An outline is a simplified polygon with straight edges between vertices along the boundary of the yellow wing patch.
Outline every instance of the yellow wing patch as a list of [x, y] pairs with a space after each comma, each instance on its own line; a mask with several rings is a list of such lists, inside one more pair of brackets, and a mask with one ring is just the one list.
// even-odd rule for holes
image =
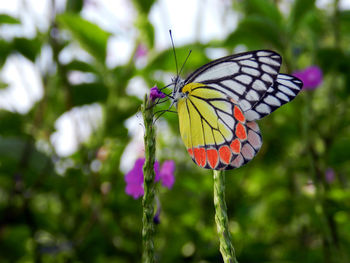
[[187, 149], [192, 148], [192, 142], [191, 133], [190, 128], [191, 130], [191, 124], [190, 117], [186, 104], [186, 100], [182, 100], [184, 99], [180, 100], [179, 101], [177, 107], [179, 122], [180, 129], [180, 133], [182, 137], [182, 139]]
[[[261, 144], [260, 135], [259, 131], [253, 130], [247, 126], [246, 119], [242, 118], [243, 113], [239, 106], [225, 94], [213, 88], [200, 83], [189, 83], [183, 87], [182, 92], [186, 95], [178, 100], [177, 106], [181, 136], [188, 151], [195, 163], [205, 168], [212, 169], [231, 169], [245, 162], [240, 150], [249, 157], [256, 152], [254, 149], [259, 149]], [[254, 139], [255, 147], [245, 145], [250, 138]], [[247, 135], [249, 131], [250, 136]]]

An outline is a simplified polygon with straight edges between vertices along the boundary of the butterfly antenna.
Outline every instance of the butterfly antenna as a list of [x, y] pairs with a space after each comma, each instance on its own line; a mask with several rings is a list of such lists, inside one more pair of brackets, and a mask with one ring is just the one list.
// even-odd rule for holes
[[183, 64], [182, 65], [181, 69], [180, 70], [179, 74], [180, 76], [182, 71], [184, 67], [184, 66], [186, 63], [192, 51], [193, 50], [190, 50]]
[[175, 49], [174, 43], [172, 35], [172, 31], [170, 29], [169, 31], [170, 37], [171, 39], [172, 47], [174, 55], [176, 66], [176, 70], [177, 76], [179, 76], [178, 65], [176, 54]]

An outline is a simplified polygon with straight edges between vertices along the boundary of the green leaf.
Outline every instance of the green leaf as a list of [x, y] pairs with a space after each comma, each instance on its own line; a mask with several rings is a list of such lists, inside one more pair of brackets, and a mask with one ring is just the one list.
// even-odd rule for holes
[[5, 89], [9, 86], [9, 84], [4, 82], [0, 80], [0, 90]]
[[341, 30], [343, 33], [344, 34], [349, 34], [350, 32], [350, 10], [342, 10], [340, 11], [339, 12], [339, 21]]
[[0, 157], [5, 156], [9, 158], [15, 159], [19, 160], [21, 151], [23, 151], [24, 145], [24, 144], [23, 140], [16, 138], [8, 138], [1, 136], [0, 137]]
[[[8, 226], [4, 228], [2, 235], [2, 245], [0, 251], [1, 251], [1, 255], [5, 257], [9, 262], [18, 262], [24, 256], [26, 252], [26, 248], [25, 244], [30, 240], [31, 235], [29, 226], [25, 224], [17, 222], [17, 224], [8, 224]], [[13, 212], [10, 210], [11, 214]]]
[[133, 65], [128, 65], [126, 66], [118, 66], [111, 70], [112, 71], [108, 74], [113, 84], [109, 84], [108, 86], [111, 87], [111, 85], [112, 85], [113, 89], [117, 89], [119, 95], [125, 95], [125, 90], [130, 79], [136, 74], [135, 71], [136, 71]]
[[251, 50], [260, 49], [266, 43], [259, 38], [258, 38], [252, 34], [248, 34], [242, 30], [241, 29], [237, 29], [232, 33], [230, 34], [224, 42], [223, 45], [224, 46], [228, 48], [231, 48], [241, 44], [246, 46], [247, 48]]
[[96, 25], [80, 17], [79, 15], [66, 13], [61, 15], [57, 16], [57, 20], [60, 26], [70, 31], [72, 35], [81, 45], [85, 49], [99, 61], [105, 63], [107, 44], [108, 39], [110, 34], [102, 29]]
[[317, 55], [317, 59], [321, 67], [325, 72], [336, 71], [341, 72], [345, 74], [348, 74], [350, 67], [350, 61], [349, 57], [345, 54], [344, 54], [342, 50], [334, 48], [323, 48], [318, 51]]
[[1, 171], [0, 175], [8, 173], [8, 175], [13, 174], [17, 171], [23, 183], [25, 188], [29, 187], [38, 182], [38, 180], [43, 179], [41, 174], [49, 175], [52, 171], [52, 162], [50, 157], [37, 150], [32, 139], [25, 135], [26, 138], [24, 139], [20, 137], [0, 137], [0, 161]]
[[30, 60], [34, 62], [36, 57], [40, 52], [41, 48], [41, 41], [37, 38], [30, 39], [24, 38], [15, 38], [13, 41], [13, 45], [15, 50], [16, 50], [24, 56], [28, 58]]
[[145, 41], [148, 47], [152, 48], [154, 45], [154, 28], [152, 24], [150, 22], [147, 16], [140, 15], [137, 20], [136, 25], [136, 27], [140, 30], [141, 34], [141, 40]]
[[339, 20], [341, 23], [345, 23], [349, 25], [350, 23], [350, 10], [343, 10], [339, 11]]
[[20, 24], [20, 20], [11, 16], [10, 16], [6, 14], [0, 14], [0, 24]]
[[350, 146], [350, 138], [348, 137], [341, 137], [334, 142], [330, 149], [329, 156], [329, 162], [331, 166], [335, 166], [340, 165], [344, 163], [348, 163], [350, 159], [350, 150], [349, 152]]
[[[193, 45], [188, 45], [180, 47], [176, 47], [176, 54], [178, 61], [179, 71], [185, 59], [188, 55], [190, 51], [192, 51], [189, 57], [187, 62], [184, 66], [182, 74], [184, 77], [188, 73], [203, 65], [204, 64], [209, 62], [209, 60], [205, 54], [204, 50], [205, 46], [198, 44], [191, 44]], [[173, 49], [167, 49], [158, 54], [150, 61], [144, 71], [157, 70], [172, 71], [176, 74], [176, 65], [174, 57]]]
[[21, 134], [23, 126], [23, 116], [19, 114], [6, 111], [0, 111], [0, 134], [4, 136], [9, 135]]
[[80, 105], [89, 104], [100, 101], [105, 101], [107, 98], [108, 94], [108, 90], [103, 84], [99, 83], [85, 83], [81, 84], [72, 86], [72, 98], [74, 106]]
[[77, 13], [81, 11], [83, 6], [83, 0], [68, 0], [66, 4], [66, 11], [70, 12]]
[[[124, 96], [117, 99], [117, 103], [109, 104], [106, 108], [106, 117], [105, 128], [108, 136], [118, 136], [123, 137], [127, 136], [127, 130], [124, 125], [118, 125], [123, 122], [127, 119], [132, 116], [140, 110], [140, 106], [142, 101], [136, 97], [132, 96]], [[119, 114], [114, 114], [117, 112]]]
[[289, 22], [290, 20], [290, 30], [291, 32], [295, 32], [297, 29], [300, 23], [309, 12], [315, 8], [315, 0], [295, 0], [291, 12]]
[[342, 21], [350, 23], [350, 10], [340, 10], [339, 13], [339, 19]]
[[133, 0], [133, 3], [134, 5], [141, 13], [148, 14], [153, 4], [154, 4], [155, 0]]
[[11, 53], [12, 49], [12, 44], [4, 40], [0, 39], [0, 67], [5, 63], [7, 56]]
[[65, 66], [67, 70], [75, 70], [85, 72], [90, 72], [95, 73], [97, 72], [95, 67], [91, 64], [78, 60], [74, 60], [72, 61], [66, 65]]
[[263, 17], [272, 21], [275, 23], [280, 24], [282, 20], [282, 16], [277, 6], [272, 1], [266, 0], [247, 0], [243, 2], [247, 16], [248, 15], [257, 15]]
[[279, 29], [277, 25], [270, 20], [260, 16], [250, 16], [243, 19], [239, 24], [235, 32], [232, 33], [227, 39], [226, 43], [230, 43], [236, 45], [241, 43], [245, 44], [244, 41], [246, 41], [253, 44], [260, 40], [264, 45], [269, 45], [280, 50], [284, 50], [284, 42], [285, 36], [283, 32]]
[[327, 32], [325, 23], [326, 23], [323, 16], [323, 13], [319, 10], [314, 9], [312, 13], [311, 11], [305, 18], [305, 21], [309, 30], [310, 34], [314, 35], [315, 37], [315, 41], [319, 41], [319, 39], [321, 39], [323, 35], [328, 34], [325, 32]]

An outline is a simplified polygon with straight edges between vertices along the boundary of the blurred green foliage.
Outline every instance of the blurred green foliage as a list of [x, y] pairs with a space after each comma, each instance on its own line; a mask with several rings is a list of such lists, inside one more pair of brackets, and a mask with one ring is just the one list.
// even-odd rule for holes
[[[132, 0], [138, 12], [135, 25], [139, 35], [135, 41], [135, 49], [127, 64], [111, 68], [106, 67], [107, 42], [111, 34], [80, 16], [85, 1], [67, 0], [66, 11], [54, 15], [47, 32], [38, 32], [34, 38], [15, 37], [11, 40], [0, 37], [0, 66], [10, 55], [19, 53], [35, 63], [42, 54], [42, 46], [50, 47], [56, 69], [41, 74], [45, 94], [26, 115], [0, 110], [0, 262], [141, 262], [141, 201], [133, 199], [125, 194], [124, 174], [119, 170], [121, 156], [130, 139], [123, 122], [138, 112], [141, 100], [125, 91], [132, 77], [141, 77], [149, 87], [166, 85], [159, 76], [168, 72], [176, 74], [172, 50], [159, 51], [154, 46], [154, 29], [147, 17], [155, 1]], [[349, 184], [350, 162], [350, 36], [350, 10], [339, 10], [337, 0], [326, 10], [317, 8], [314, 1], [295, 0], [288, 11], [282, 12], [279, 6], [289, 1], [248, 0], [233, 2], [233, 9], [241, 15], [237, 28], [226, 39], [175, 47], [178, 58], [184, 59], [191, 48], [192, 54], [184, 69], [184, 75], [210, 60], [205, 54], [208, 47], [224, 48], [230, 53], [243, 44], [248, 49], [273, 49], [283, 55], [283, 72], [291, 72], [312, 65], [319, 65], [325, 74], [323, 84], [315, 91], [303, 91], [295, 100], [259, 122], [264, 142], [262, 149], [256, 158], [244, 167], [227, 173], [227, 201], [231, 232], [239, 261], [247, 263], [266, 262], [330, 263], [350, 262], [350, 188]], [[212, 196], [212, 174], [195, 166], [187, 155], [180, 141], [176, 116], [169, 113], [162, 118], [170, 127], [169, 134], [164, 135], [161, 129], [157, 148], [159, 159], [174, 159], [176, 163], [176, 181], [172, 190], [159, 189], [158, 195], [162, 206], [161, 223], [157, 225], [155, 242], [157, 262], [221, 262], [215, 226]], [[101, 105], [104, 115], [102, 124], [89, 141], [84, 144], [70, 157], [58, 157], [49, 137], [55, 132], [55, 122], [59, 116], [76, 106], [97, 103]], [[77, 59], [65, 65], [59, 59], [62, 50], [71, 43], [78, 45], [92, 56], [89, 62]], [[92, 83], [76, 84], [69, 82], [68, 74], [75, 71], [93, 74]], [[135, 66], [136, 47], [141, 43], [148, 47], [148, 63], [142, 67]], [[0, 25], [15, 26], [21, 23], [19, 19], [6, 14], [0, 14]], [[334, 178], [325, 177], [328, 168], [334, 169]], [[1, 82], [1, 90], [8, 85]], [[93, 168], [97, 161], [99, 168]]]

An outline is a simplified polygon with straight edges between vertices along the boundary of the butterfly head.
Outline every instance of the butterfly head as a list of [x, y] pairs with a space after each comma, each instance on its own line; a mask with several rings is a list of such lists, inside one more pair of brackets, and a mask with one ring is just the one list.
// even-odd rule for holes
[[185, 94], [181, 92], [184, 85], [184, 81], [178, 76], [177, 76], [173, 78], [172, 82], [174, 86], [173, 93], [173, 95], [172, 93], [174, 103], [176, 104], [178, 100], [185, 96]]

